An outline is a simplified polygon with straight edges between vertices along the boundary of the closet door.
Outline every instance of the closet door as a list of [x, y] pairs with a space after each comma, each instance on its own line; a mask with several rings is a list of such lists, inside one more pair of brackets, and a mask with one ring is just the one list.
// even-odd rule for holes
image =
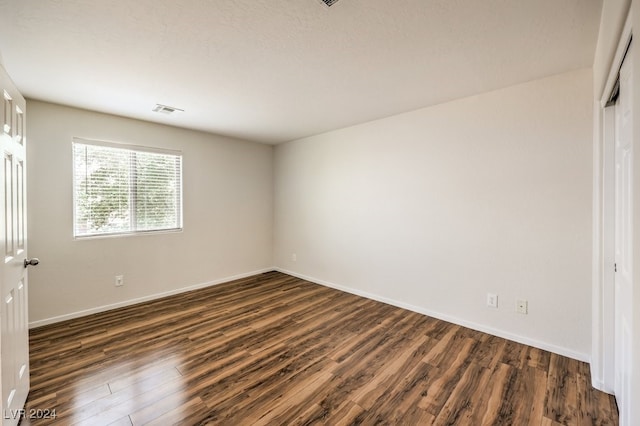
[[615, 134], [615, 272], [615, 393], [620, 413], [620, 425], [633, 425], [630, 415], [631, 404], [630, 395], [632, 361], [632, 333], [631, 329], [634, 311], [632, 300], [633, 273], [632, 269], [633, 249], [632, 245], [633, 189], [632, 110], [632, 61], [630, 49], [620, 71], [620, 93], [615, 108], [616, 123]]

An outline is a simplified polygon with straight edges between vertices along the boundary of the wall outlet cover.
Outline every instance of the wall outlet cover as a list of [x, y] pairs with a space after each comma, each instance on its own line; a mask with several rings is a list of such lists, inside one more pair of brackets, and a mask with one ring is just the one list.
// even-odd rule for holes
[[487, 305], [488, 306], [492, 308], [498, 308], [498, 295], [496, 294], [491, 293], [487, 293], [487, 297], [486, 301]]
[[528, 314], [528, 301], [526, 300], [517, 300], [516, 305], [516, 312], [520, 313], [521, 314]]

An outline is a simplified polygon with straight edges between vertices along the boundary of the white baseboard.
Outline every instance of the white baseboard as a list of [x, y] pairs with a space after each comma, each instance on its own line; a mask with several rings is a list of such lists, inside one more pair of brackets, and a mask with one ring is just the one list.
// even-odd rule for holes
[[614, 395], [615, 395], [615, 390], [612, 388], [608, 386], [601, 380], [597, 378], [595, 378], [592, 370], [592, 386], [596, 389], [609, 394]]
[[274, 270], [299, 278], [321, 285], [377, 301], [401, 308], [432, 317], [478, 331], [537, 348], [588, 363], [590, 362], [590, 356], [573, 350], [522, 336], [502, 330], [465, 320], [457, 317], [398, 301], [374, 294], [311, 277], [281, 268], [275, 266]]
[[273, 266], [255, 271], [239, 274], [211, 281], [169, 291], [150, 295], [106, 305], [96, 307], [58, 316], [30, 322], [29, 329], [35, 328], [67, 320], [81, 317], [114, 309], [132, 305], [157, 299], [194, 290], [225, 283], [231, 281], [248, 277], [275, 270]]
[[321, 285], [380, 302], [446, 321], [475, 330], [548, 351], [564, 356], [586, 362], [590, 362], [589, 355], [551, 344], [476, 323], [428, 309], [416, 306], [378, 295], [344, 286], [277, 267], [271, 267], [235, 275], [169, 291], [101, 306], [45, 319], [29, 322], [29, 328], [31, 329], [59, 322], [136, 304], [190, 291], [220, 284], [239, 279], [245, 278], [274, 270]]

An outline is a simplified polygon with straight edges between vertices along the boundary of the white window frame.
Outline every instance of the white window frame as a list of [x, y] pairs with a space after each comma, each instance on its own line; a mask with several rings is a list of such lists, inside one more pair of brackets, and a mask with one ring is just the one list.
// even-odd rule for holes
[[[183, 180], [184, 160], [182, 151], [117, 142], [96, 140], [74, 137], [71, 144], [72, 164], [72, 197], [73, 201], [72, 208], [72, 222], [73, 238], [77, 240], [120, 237], [168, 233], [175, 233], [183, 231]], [[167, 229], [145, 230], [121, 231], [95, 234], [79, 235], [76, 234], [76, 190], [75, 159], [74, 146], [76, 143], [80, 144], [114, 148], [138, 152], [164, 154], [178, 156], [180, 159], [180, 171], [178, 185], [179, 196], [178, 219], [178, 227]]]

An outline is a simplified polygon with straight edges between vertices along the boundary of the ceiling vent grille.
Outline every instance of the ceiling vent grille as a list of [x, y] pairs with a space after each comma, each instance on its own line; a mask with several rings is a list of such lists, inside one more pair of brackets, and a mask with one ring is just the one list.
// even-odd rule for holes
[[339, 1], [337, 0], [319, 0], [328, 7], [330, 7]]
[[153, 109], [154, 112], [156, 112], [168, 115], [172, 114], [175, 112], [182, 112], [185, 110], [178, 108], [160, 104], [156, 104], [154, 108]]

